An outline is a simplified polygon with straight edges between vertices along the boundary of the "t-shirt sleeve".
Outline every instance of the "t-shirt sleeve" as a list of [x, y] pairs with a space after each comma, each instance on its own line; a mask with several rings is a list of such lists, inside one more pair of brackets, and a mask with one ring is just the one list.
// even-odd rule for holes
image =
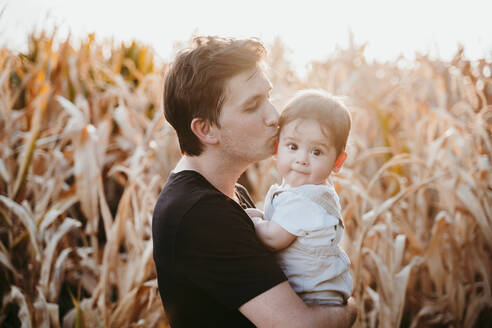
[[339, 221], [336, 217], [327, 213], [321, 206], [301, 195], [288, 192], [282, 192], [273, 200], [275, 209], [272, 216], [271, 220], [274, 221], [287, 231], [296, 236], [305, 236], [311, 232], [319, 231], [328, 227], [337, 225]]
[[272, 253], [265, 248], [258, 239], [255, 233], [253, 224], [247, 215], [236, 203], [228, 204], [220, 199], [213, 198], [196, 203], [183, 218], [178, 231], [178, 240], [176, 252], [176, 257], [178, 272], [184, 275], [191, 281], [221, 303], [235, 309], [260, 294], [286, 280], [285, 276], [276, 262]]

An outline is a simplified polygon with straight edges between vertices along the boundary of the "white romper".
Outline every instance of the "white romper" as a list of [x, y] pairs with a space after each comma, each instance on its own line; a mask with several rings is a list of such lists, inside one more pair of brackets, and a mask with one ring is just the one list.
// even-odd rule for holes
[[269, 190], [265, 200], [264, 219], [274, 221], [287, 231], [298, 238], [287, 248], [277, 252], [276, 256], [280, 266], [286, 275], [293, 289], [303, 300], [307, 304], [343, 304], [352, 293], [352, 280], [349, 270], [350, 260], [346, 254], [339, 245], [344, 229], [343, 220], [341, 215], [339, 198], [332, 184], [324, 185], [314, 185], [310, 184], [294, 187], [283, 184], [280, 186], [275, 184]]

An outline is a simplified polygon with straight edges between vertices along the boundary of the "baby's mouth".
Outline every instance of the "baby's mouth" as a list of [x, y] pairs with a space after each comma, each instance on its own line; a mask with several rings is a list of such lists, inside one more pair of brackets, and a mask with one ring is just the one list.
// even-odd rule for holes
[[296, 169], [292, 169], [293, 172], [304, 175], [308, 175], [309, 173], [308, 171], [304, 171]]

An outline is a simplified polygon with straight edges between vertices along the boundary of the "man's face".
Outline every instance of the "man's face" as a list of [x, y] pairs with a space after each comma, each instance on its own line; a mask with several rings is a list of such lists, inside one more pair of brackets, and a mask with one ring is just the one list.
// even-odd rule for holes
[[219, 144], [224, 155], [224, 160], [228, 159], [236, 162], [249, 164], [264, 159], [273, 154], [277, 139], [277, 133], [278, 113], [270, 100], [270, 93], [272, 86], [261, 67], [238, 74], [226, 83], [225, 93], [226, 97], [221, 112], [219, 120], [220, 128], [216, 128], [219, 135]]

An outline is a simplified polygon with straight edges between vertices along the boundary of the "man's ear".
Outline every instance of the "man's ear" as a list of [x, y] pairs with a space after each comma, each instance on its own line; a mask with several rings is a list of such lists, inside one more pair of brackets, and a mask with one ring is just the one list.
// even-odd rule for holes
[[332, 170], [336, 173], [338, 173], [347, 157], [347, 153], [346, 152], [342, 152], [337, 158], [333, 166], [333, 168]]
[[194, 118], [190, 125], [192, 131], [203, 144], [215, 144], [219, 141], [216, 136], [215, 131], [211, 124], [208, 120], [201, 118]]

